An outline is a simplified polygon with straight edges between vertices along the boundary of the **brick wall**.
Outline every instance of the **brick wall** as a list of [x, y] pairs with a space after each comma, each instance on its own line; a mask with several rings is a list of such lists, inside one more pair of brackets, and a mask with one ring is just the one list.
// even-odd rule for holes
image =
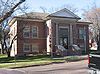
[[[32, 45], [33, 44], [39, 45], [38, 46], [39, 53], [43, 53], [43, 51], [46, 51], [46, 41], [45, 28], [45, 23], [43, 22], [35, 21], [31, 21], [27, 20], [29, 21], [22, 20], [18, 20], [17, 28], [18, 26], [17, 30], [18, 29], [17, 33], [18, 31], [18, 36], [17, 40], [18, 44], [17, 42], [18, 46], [18, 52], [19, 56], [21, 54], [23, 54], [23, 45], [24, 43], [28, 43]], [[38, 28], [38, 38], [32, 38], [32, 34], [30, 31], [30, 38], [24, 38], [23, 35], [23, 31], [21, 30], [23, 27], [23, 25], [27, 25], [31, 27], [29, 28], [32, 29], [32, 26], [37, 26]], [[32, 53], [32, 50], [29, 50], [31, 51], [26, 53]]]
[[[84, 49], [87, 49], [85, 51], [87, 54], [89, 47], [89, 36], [88, 25], [87, 25], [83, 23], [84, 24], [77, 24], [77, 28], [76, 26], [77, 30], [76, 28], [77, 32], [77, 39], [76, 37], [77, 41], [77, 45], [80, 46], [81, 46], [83, 43], [85, 47]], [[86, 40], [84, 42], [84, 39], [80, 39], [79, 36], [79, 29], [82, 28], [86, 28], [84, 29], [86, 33]], [[85, 42], [87, 44], [84, 44]]]

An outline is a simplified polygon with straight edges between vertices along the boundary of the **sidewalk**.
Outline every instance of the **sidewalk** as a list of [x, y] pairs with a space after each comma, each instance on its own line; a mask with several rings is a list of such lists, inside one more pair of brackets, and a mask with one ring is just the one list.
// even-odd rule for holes
[[[2, 69], [1, 67], [0, 72], [0, 74], [28, 74], [26, 72], [21, 70], [15, 69]], [[85, 60], [89, 57], [86, 55], [82, 56], [75, 56], [80, 58], [77, 60], [75, 60], [73, 61], [74, 60], [70, 61], [66, 60], [69, 62], [80, 61], [81, 60]], [[64, 57], [60, 57], [62, 58], [58, 58], [61, 59], [66, 58]], [[66, 56], [69, 57], [73, 57], [71, 56]], [[55, 59], [59, 59], [57, 58], [52, 58]], [[44, 66], [46, 66], [45, 64]], [[36, 67], [35, 65], [34, 67]], [[66, 61], [65, 60], [65, 62], [66, 62]], [[61, 63], [61, 62], [60, 61], [60, 63]], [[64, 63], [64, 62], [63, 61], [63, 63]], [[49, 63], [49, 65], [50, 65], [50, 64]]]
[[15, 69], [0, 69], [0, 74], [26, 74], [28, 73], [24, 73], [26, 72], [21, 70]]
[[[88, 55], [83, 55], [79, 56], [75, 55], [77, 56], [69, 56], [62, 57], [52, 58], [55, 59], [66, 59], [66, 62], [67, 61], [72, 62], [70, 61], [75, 61], [84, 60], [88, 59]], [[67, 59], [72, 58], [71, 57], [73, 58], [76, 57], [78, 58], [76, 58], [72, 60], [73, 59], [67, 60]], [[76, 59], [77, 60], [75, 60], [75, 59]]]

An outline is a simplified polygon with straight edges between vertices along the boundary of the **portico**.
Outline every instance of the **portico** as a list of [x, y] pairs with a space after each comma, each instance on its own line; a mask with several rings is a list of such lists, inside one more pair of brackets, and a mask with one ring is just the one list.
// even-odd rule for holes
[[49, 19], [46, 24], [47, 24], [48, 30], [49, 31], [47, 37], [47, 52], [53, 52], [54, 51], [55, 53], [55, 46], [60, 45], [66, 49], [65, 51], [69, 50], [69, 52], [73, 52], [72, 51], [70, 47], [75, 44], [75, 45], [79, 46], [78, 43], [78, 41], [77, 41], [79, 37], [78, 35], [79, 35], [78, 21], [80, 18], [76, 15], [71, 12], [67, 11], [69, 10], [64, 9], [62, 10], [61, 10], [50, 15], [49, 15], [48, 19], [49, 17]]

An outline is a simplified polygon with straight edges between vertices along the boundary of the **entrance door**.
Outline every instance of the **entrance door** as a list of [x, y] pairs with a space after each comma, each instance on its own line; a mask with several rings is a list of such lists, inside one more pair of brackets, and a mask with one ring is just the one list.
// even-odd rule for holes
[[68, 34], [69, 36], [68, 32], [68, 28], [59, 28], [59, 44], [63, 46], [67, 49], [68, 49]]
[[68, 49], [68, 37], [60, 37], [60, 45], [64, 46], [64, 48]]

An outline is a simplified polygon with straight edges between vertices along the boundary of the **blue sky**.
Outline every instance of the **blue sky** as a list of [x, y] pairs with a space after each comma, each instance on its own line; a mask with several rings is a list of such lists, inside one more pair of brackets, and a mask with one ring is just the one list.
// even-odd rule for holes
[[87, 8], [92, 6], [94, 2], [95, 2], [98, 7], [100, 7], [100, 0], [26, 0], [26, 2], [29, 8], [29, 12], [35, 11], [36, 12], [42, 12], [42, 10], [40, 8], [41, 6], [47, 8], [48, 11], [50, 8], [58, 8], [64, 5], [70, 5], [75, 8], [77, 8], [78, 12], [76, 14], [80, 16], [82, 15], [83, 11], [83, 9], [87, 9]]

